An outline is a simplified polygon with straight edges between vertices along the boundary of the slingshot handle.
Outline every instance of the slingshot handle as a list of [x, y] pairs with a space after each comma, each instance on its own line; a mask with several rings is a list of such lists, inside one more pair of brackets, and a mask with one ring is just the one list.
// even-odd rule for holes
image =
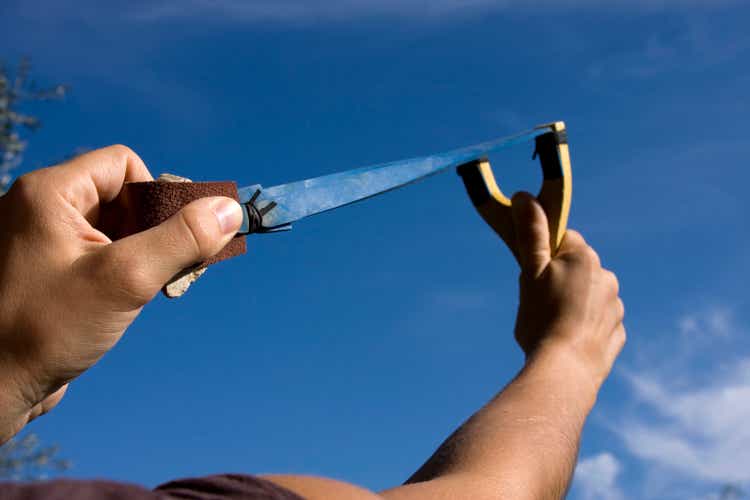
[[[551, 131], [537, 136], [535, 156], [539, 157], [543, 173], [543, 183], [537, 198], [547, 215], [550, 233], [550, 247], [554, 254], [560, 246], [566, 230], [572, 195], [572, 175], [567, 135], [564, 122], [557, 122], [550, 125]], [[488, 159], [481, 159], [459, 166], [457, 170], [463, 181], [472, 203], [483, 218], [505, 242], [518, 260], [517, 242], [512, 217], [511, 200], [503, 194], [497, 184]]]

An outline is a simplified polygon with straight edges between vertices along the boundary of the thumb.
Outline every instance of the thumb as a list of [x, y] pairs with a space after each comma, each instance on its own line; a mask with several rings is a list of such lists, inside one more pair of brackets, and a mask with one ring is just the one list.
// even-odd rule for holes
[[242, 213], [240, 205], [234, 199], [222, 197], [210, 197], [195, 200], [158, 226], [111, 243], [102, 250], [97, 264], [103, 268], [104, 274], [109, 276], [107, 285], [125, 294], [127, 298], [134, 299], [140, 306], [151, 300], [168, 281], [179, 272], [218, 253], [235, 235], [242, 223]]
[[522, 271], [535, 278], [543, 272], [551, 260], [550, 238], [547, 217], [542, 207], [534, 197], [527, 193], [521, 192], [514, 195], [512, 201], [512, 213], [515, 229], [518, 253]]

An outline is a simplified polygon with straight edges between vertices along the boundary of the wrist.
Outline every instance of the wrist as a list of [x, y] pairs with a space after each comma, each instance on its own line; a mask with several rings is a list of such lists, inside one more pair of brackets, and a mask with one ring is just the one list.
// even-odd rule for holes
[[584, 357], [573, 347], [564, 342], [548, 341], [540, 344], [527, 358], [523, 371], [533, 377], [547, 380], [555, 389], [559, 393], [565, 396], [566, 400], [573, 402], [587, 414], [593, 407], [604, 378], [598, 375]]
[[0, 410], [0, 445], [4, 444], [22, 430], [24, 426], [28, 423], [31, 409], [27, 404], [19, 399], [14, 391], [10, 390], [6, 387], [0, 397], [0, 406], [3, 410]]
[[12, 363], [6, 363], [0, 375], [0, 379], [3, 383], [0, 393], [0, 445], [8, 441], [21, 431], [30, 420], [36, 403], [35, 392], [31, 389], [37, 385], [29, 383], [29, 377], [25, 376], [25, 372]]

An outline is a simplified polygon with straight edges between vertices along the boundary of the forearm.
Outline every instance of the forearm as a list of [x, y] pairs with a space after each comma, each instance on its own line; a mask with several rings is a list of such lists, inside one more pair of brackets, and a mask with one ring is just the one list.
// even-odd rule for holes
[[[457, 430], [409, 480], [402, 493], [428, 488], [432, 482], [441, 489], [458, 488], [466, 498], [561, 498], [565, 493], [575, 464], [581, 430], [587, 416], [594, 404], [598, 387], [574, 356], [562, 348], [550, 348], [537, 354], [505, 389]], [[392, 490], [392, 498], [399, 498], [397, 490]]]

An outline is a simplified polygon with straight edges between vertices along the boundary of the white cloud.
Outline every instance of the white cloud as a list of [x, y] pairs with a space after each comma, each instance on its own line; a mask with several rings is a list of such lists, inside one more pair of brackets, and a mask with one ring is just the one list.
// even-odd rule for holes
[[620, 462], [611, 454], [606, 451], [597, 455], [586, 458], [580, 461], [575, 469], [574, 486], [579, 493], [579, 497], [583, 500], [623, 500], [625, 496], [617, 484], [617, 480], [622, 468]]
[[[712, 29], [701, 22], [686, 22], [678, 32], [654, 32], [644, 39], [635, 38], [625, 51], [611, 51], [606, 57], [592, 62], [585, 72], [591, 82], [601, 79], [607, 82], [614, 78], [621, 78], [631, 80], [644, 80], [667, 74], [673, 75], [677, 72], [696, 73], [722, 64], [733, 63], [745, 53], [750, 45], [750, 39], [745, 32], [737, 32]], [[662, 7], [673, 7], [680, 6], [680, 2], [665, 2]], [[701, 2], [694, 6], [703, 6]]]
[[631, 485], [639, 498], [681, 498], [725, 500], [735, 498], [750, 485], [750, 402], [750, 355], [748, 351], [744, 325], [738, 321], [740, 309], [717, 303], [709, 306], [697, 307], [675, 320], [676, 335], [660, 336], [669, 339], [667, 343], [643, 344], [639, 348], [651, 350], [651, 356], [640, 352], [636, 369], [618, 369], [630, 390], [628, 402], [617, 409], [618, 416], [608, 420], [607, 427], [621, 439], [630, 459], [635, 459], [643, 476], [637, 485]]
[[[655, 11], [683, 7], [711, 9], [722, 5], [739, 4], [742, 0], [331, 0], [316, 2], [305, 0], [132, 0], [122, 9], [118, 8], [118, 17], [141, 21], [159, 21], [176, 19], [197, 18], [202, 20], [213, 19], [235, 22], [294, 22], [347, 21], [354, 18], [381, 17], [418, 19], [449, 18], [458, 14], [478, 14], [491, 11], [561, 11], [581, 9], [644, 11]], [[106, 11], [111, 14], [111, 6], [106, 2], [96, 2], [89, 0], [50, 2], [46, 0], [25, 0], [16, 4], [16, 10], [22, 14], [34, 15], [51, 10], [59, 17], [96, 19]]]
[[609, 9], [616, 8], [632, 10], [657, 10], [674, 7], [700, 7], [711, 8], [722, 5], [739, 3], [739, 0], [330, 0], [323, 2], [310, 2], [306, 0], [268, 0], [256, 1], [234, 0], [198, 0], [184, 1], [164, 0], [160, 2], [149, 2], [149, 8], [140, 12], [143, 19], [155, 19], [186, 16], [196, 14], [215, 14], [236, 20], [327, 20], [348, 19], [352, 17], [379, 16], [437, 17], [460, 13], [495, 10], [514, 10], [523, 11], [543, 9], [565, 10], [583, 8]]
[[632, 417], [619, 426], [617, 430], [631, 453], [639, 458], [665, 466], [689, 477], [719, 482], [750, 482], [750, 424], [750, 356], [734, 364], [722, 378], [709, 385], [681, 391], [670, 390], [669, 384], [653, 375], [628, 374], [627, 378], [636, 396], [656, 418]]
[[[670, 471], [678, 478], [691, 481], [701, 481], [718, 485], [732, 483], [741, 484], [750, 482], [750, 401], [750, 356], [740, 348], [744, 329], [736, 320], [733, 309], [724, 305], [715, 305], [692, 311], [679, 318], [676, 325], [681, 336], [672, 339], [674, 346], [672, 354], [677, 356], [679, 366], [664, 362], [652, 365], [651, 369], [622, 372], [632, 391], [636, 404], [635, 413], [621, 419], [613, 428], [632, 455], [650, 464]], [[734, 350], [726, 351], [732, 345]]]
[[684, 314], [678, 321], [678, 327], [681, 335], [688, 337], [724, 338], [728, 338], [733, 333], [738, 333], [739, 328], [734, 324], [733, 313], [731, 309], [725, 306], [711, 306], [699, 312], [693, 312]]
[[438, 0], [429, 2], [416, 0], [381, 0], [377, 1], [361, 0], [332, 0], [325, 2], [312, 2], [301, 0], [244, 1], [232, 0], [221, 0], [217, 1], [197, 0], [178, 2], [169, 0], [153, 3], [143, 8], [137, 15], [142, 20], [158, 20], [166, 18], [179, 18], [200, 15], [218, 16], [239, 21], [293, 21], [340, 20], [349, 18], [385, 15], [390, 16], [436, 16], [464, 11], [482, 10], [507, 6], [510, 2], [506, 1], [484, 0], [459, 1], [453, 0]]

